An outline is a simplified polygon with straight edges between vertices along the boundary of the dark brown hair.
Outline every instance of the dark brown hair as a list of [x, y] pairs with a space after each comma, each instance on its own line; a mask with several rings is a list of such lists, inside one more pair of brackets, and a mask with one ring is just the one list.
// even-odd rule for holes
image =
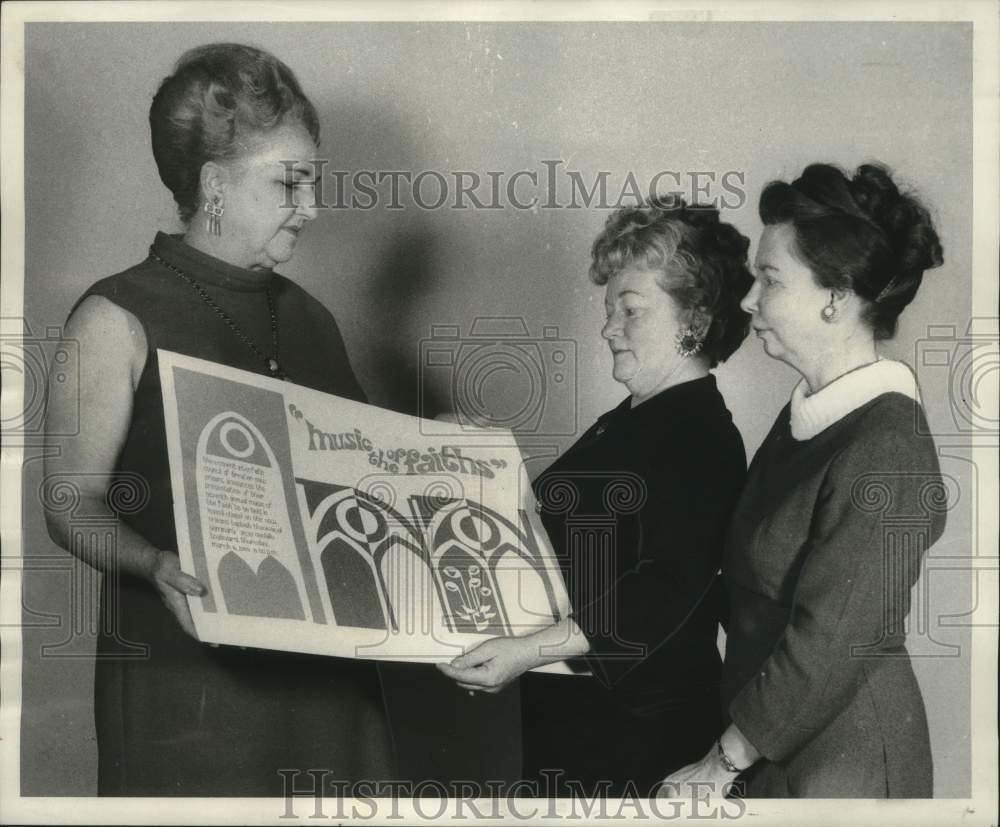
[[860, 165], [850, 180], [840, 168], [827, 164], [812, 164], [792, 183], [772, 182], [764, 189], [759, 202], [759, 215], [765, 225], [788, 223], [794, 228], [797, 252], [821, 287], [852, 291], [866, 302], [863, 318], [878, 339], [891, 338], [896, 332], [899, 314], [914, 299], [925, 271], [943, 263], [942, 247], [927, 208], [913, 195], [901, 193], [887, 168], [878, 164]]

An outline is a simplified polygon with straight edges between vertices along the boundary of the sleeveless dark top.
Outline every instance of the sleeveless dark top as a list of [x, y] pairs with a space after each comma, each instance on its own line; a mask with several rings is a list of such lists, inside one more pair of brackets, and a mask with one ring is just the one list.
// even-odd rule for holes
[[[277, 771], [297, 770], [295, 789], [309, 788], [313, 782], [306, 770], [327, 770], [326, 783], [394, 778], [395, 761], [376, 665], [371, 662], [205, 645], [184, 634], [151, 585], [138, 578], [108, 574], [103, 578], [95, 685], [95, 710], [99, 757], [99, 795], [282, 796], [290, 776]], [[176, 550], [169, 468], [156, 348], [161, 348], [266, 375], [267, 367], [187, 282], [151, 256], [134, 267], [96, 283], [81, 297], [102, 296], [134, 315], [143, 326], [149, 351], [134, 397], [131, 424], [115, 470], [120, 475], [140, 475], [149, 486], [147, 505], [121, 518], [158, 549]], [[334, 319], [318, 301], [279, 273], [242, 270], [194, 249], [176, 237], [158, 233], [151, 250], [196, 280], [264, 354], [271, 354], [271, 322], [265, 290], [270, 286], [277, 310], [280, 366], [291, 382], [364, 402]]]

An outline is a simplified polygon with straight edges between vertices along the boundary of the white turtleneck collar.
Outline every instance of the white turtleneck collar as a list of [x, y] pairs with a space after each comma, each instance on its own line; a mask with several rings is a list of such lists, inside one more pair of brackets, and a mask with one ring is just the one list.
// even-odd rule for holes
[[920, 403], [915, 376], [907, 365], [898, 361], [880, 359], [842, 375], [815, 393], [809, 395], [807, 383], [803, 379], [793, 390], [790, 407], [791, 434], [797, 441], [804, 441], [812, 438], [851, 412], [880, 395], [891, 392], [901, 393]]

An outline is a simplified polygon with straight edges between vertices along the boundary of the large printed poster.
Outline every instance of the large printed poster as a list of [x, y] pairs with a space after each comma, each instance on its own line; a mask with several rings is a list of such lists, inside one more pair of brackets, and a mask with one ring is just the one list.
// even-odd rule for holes
[[428, 661], [448, 660], [489, 637], [523, 635], [558, 620], [570, 609], [562, 578], [535, 509], [535, 503], [518, 447], [509, 431], [474, 429], [402, 415], [273, 379], [161, 350], [159, 354], [181, 568], [205, 582], [207, 595], [188, 599], [197, 632], [202, 641], [351, 657]]

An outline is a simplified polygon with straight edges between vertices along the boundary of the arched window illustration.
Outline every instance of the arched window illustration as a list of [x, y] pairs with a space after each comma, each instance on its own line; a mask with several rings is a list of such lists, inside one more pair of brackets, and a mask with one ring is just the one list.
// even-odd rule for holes
[[348, 487], [297, 478], [302, 513], [308, 515], [308, 532], [314, 561], [326, 580], [323, 598], [337, 624], [413, 634], [429, 632], [442, 621], [450, 631], [492, 636], [510, 636], [526, 628], [549, 623], [559, 617], [555, 593], [530, 524], [522, 511], [520, 526], [475, 501], [447, 496], [435, 490], [406, 498], [407, 515], [393, 507], [396, 501]]
[[419, 530], [412, 522], [380, 500], [353, 488], [301, 479], [296, 479], [304, 514], [309, 514], [308, 535], [315, 561], [325, 580], [324, 600], [338, 625], [375, 629], [398, 630], [397, 607], [402, 605], [408, 613], [420, 596], [412, 591], [406, 594], [407, 604], [397, 604], [404, 576], [414, 571], [413, 557], [426, 569], [426, 554]]
[[289, 553], [291, 528], [279, 465], [267, 440], [254, 424], [239, 414], [229, 411], [214, 416], [201, 431], [197, 448], [196, 470], [202, 544], [214, 593], [221, 596], [228, 614], [304, 620], [306, 600], [304, 585], [294, 552]]
[[[453, 631], [496, 636], [510, 636], [533, 615], [536, 627], [547, 609], [547, 621], [559, 618], [555, 595], [532, 530], [524, 514], [520, 514], [522, 526], [515, 525], [493, 510], [473, 501], [464, 500], [436, 514], [431, 527], [434, 575], [443, 603], [447, 607], [446, 620]], [[525, 606], [519, 599], [529, 584], [529, 578], [542, 581], [545, 605]]]

